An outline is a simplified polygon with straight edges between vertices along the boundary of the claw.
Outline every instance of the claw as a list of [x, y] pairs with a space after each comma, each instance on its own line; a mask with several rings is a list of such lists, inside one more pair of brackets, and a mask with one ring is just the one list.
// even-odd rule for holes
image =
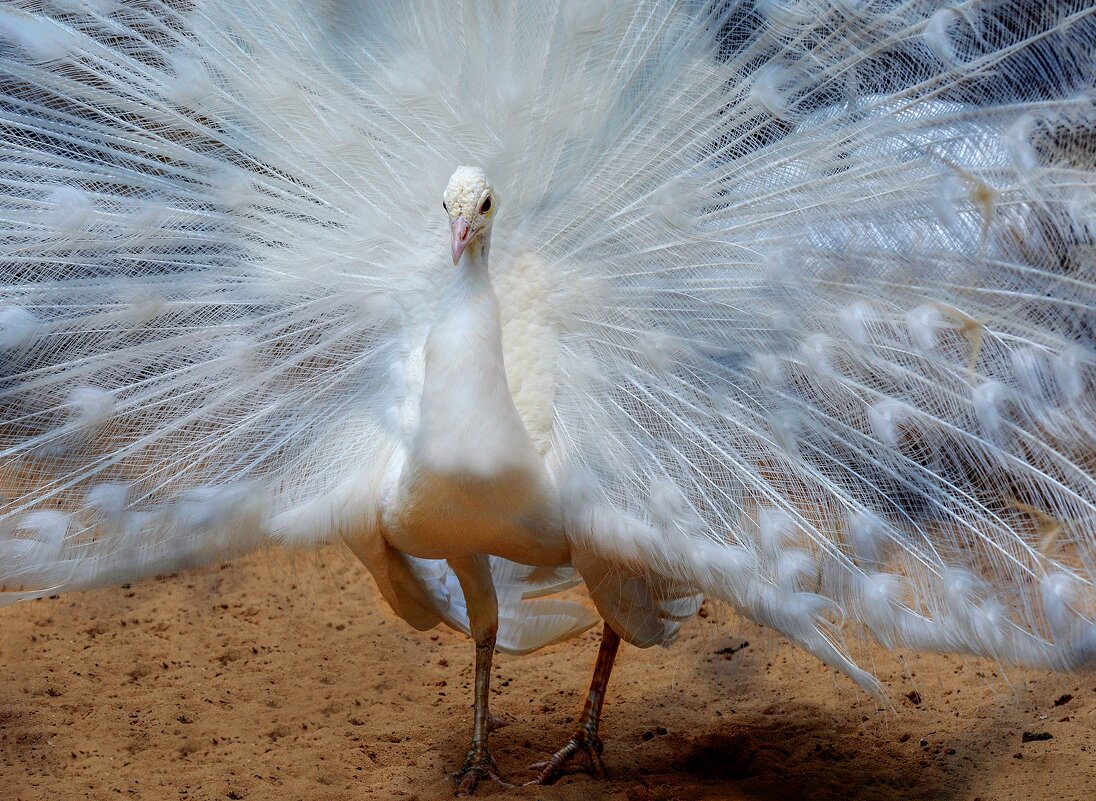
[[597, 734], [591, 734], [581, 728], [563, 747], [546, 760], [532, 764], [531, 768], [540, 772], [536, 778], [528, 782], [524, 785], [549, 785], [563, 774], [565, 766], [574, 766], [575, 761], [581, 762], [576, 768], [599, 778], [606, 778], [608, 772], [601, 757], [604, 746]]
[[563, 767], [577, 758], [580, 763], [577, 767], [599, 778], [607, 777], [608, 772], [601, 758], [603, 744], [598, 735], [600, 715], [607, 685], [619, 644], [620, 638], [607, 623], [604, 628], [600, 647], [589, 692], [576, 731], [564, 746], [545, 761], [536, 763], [530, 767], [541, 772], [526, 785], [547, 785], [556, 780], [563, 772]]
[[481, 779], [488, 779], [509, 789], [514, 786], [506, 781], [499, 774], [495, 763], [486, 747], [478, 747], [469, 751], [464, 766], [454, 776], [457, 782], [455, 796], [460, 797], [466, 797], [472, 795]]

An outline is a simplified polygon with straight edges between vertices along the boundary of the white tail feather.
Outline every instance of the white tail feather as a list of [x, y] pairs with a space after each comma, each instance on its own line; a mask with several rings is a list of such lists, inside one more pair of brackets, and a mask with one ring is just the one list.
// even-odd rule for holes
[[[493, 233], [492, 268], [502, 310], [507, 375], [526, 426], [557, 479], [577, 568], [635, 590], [596, 600], [607, 618], [646, 615], [634, 642], [667, 642], [703, 592], [780, 631], [872, 690], [876, 681], [851, 661], [843, 636], [864, 631], [886, 645], [959, 651], [1064, 669], [1096, 665], [1096, 66], [1096, 12], [1089, 3], [873, 1], [495, 5], [150, 0], [144, 3], [11, 3], [0, 9], [0, 233], [4, 279], [0, 291], [0, 586], [7, 598], [133, 579], [275, 542], [318, 543], [372, 520], [390, 450], [408, 431], [422, 381], [420, 348], [450, 268], [439, 192], [455, 164], [482, 164], [505, 199]], [[503, 602], [507, 647], [518, 652], [580, 632], [591, 620], [561, 600]], [[467, 629], [455, 583], [439, 575], [429, 602]]]

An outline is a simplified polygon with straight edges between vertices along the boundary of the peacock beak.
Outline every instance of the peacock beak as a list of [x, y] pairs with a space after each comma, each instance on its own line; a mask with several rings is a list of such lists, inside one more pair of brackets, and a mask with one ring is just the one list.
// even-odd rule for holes
[[459, 216], [451, 225], [452, 237], [452, 250], [453, 264], [456, 265], [459, 261], [465, 249], [474, 236], [473, 229], [463, 216]]

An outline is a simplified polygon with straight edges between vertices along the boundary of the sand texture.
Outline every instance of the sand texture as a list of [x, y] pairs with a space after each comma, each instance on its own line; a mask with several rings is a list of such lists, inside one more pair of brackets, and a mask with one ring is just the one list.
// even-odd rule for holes
[[[469, 640], [449, 630], [416, 633], [385, 609], [364, 569], [338, 549], [307, 558], [265, 554], [234, 564], [118, 588], [45, 599], [0, 609], [0, 799], [26, 801], [127, 798], [184, 801], [223, 799], [449, 799], [452, 792], [448, 776], [463, 760], [469, 734], [473, 648]], [[978, 801], [1096, 799], [1096, 676], [1002, 671], [993, 663], [945, 656], [907, 656], [905, 664], [881, 651], [862, 654], [886, 682], [894, 710], [888, 711], [826, 667], [752, 624], [707, 607], [671, 650], [623, 648], [611, 685], [603, 727], [610, 780], [570, 775], [548, 788], [481, 785], [477, 798], [640, 801], [675, 799], [917, 799]], [[493, 736], [493, 752], [503, 773], [516, 782], [532, 777], [527, 766], [566, 739], [585, 691], [596, 648], [597, 632], [526, 657], [496, 657], [492, 709], [510, 723]], [[1024, 732], [1052, 737], [1024, 742]]]

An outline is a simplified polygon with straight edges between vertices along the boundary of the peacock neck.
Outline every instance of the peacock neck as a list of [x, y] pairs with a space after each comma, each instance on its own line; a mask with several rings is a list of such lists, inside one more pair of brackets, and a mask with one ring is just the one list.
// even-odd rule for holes
[[417, 431], [412, 449], [415, 459], [436, 471], [487, 474], [525, 459], [531, 445], [514, 405], [505, 374], [498, 300], [492, 288], [487, 263], [489, 244], [486, 239], [469, 244], [457, 266], [451, 283], [442, 298], [437, 316], [427, 337], [424, 353], [424, 378]]
[[[496, 355], [500, 363], [502, 357], [500, 317], [497, 297], [494, 292], [488, 267], [489, 234], [485, 233], [467, 247], [455, 269], [450, 283], [445, 292], [429, 333], [426, 354], [429, 362], [432, 353], [447, 351], [453, 356], [458, 356], [461, 363], [475, 362], [484, 365], [493, 362]], [[445, 363], [427, 364], [426, 381], [430, 380], [432, 371], [436, 376], [444, 373]]]
[[464, 301], [482, 295], [487, 295], [494, 299], [488, 266], [490, 243], [490, 232], [486, 231], [468, 245], [456, 267], [454, 277], [449, 288], [447, 300], [453, 301], [443, 305], [442, 317], [444, 317], [446, 308], [454, 310]]

